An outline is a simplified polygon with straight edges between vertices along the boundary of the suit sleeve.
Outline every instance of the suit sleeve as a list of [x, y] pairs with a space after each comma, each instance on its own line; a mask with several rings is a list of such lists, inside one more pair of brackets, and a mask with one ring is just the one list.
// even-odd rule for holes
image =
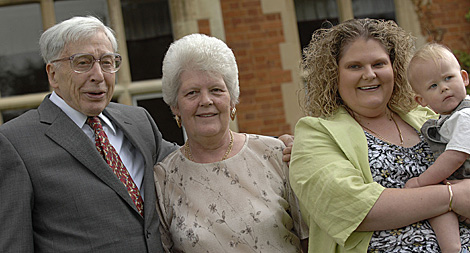
[[0, 252], [34, 252], [33, 240], [32, 217], [33, 190], [29, 175], [25, 166], [20, 156], [6, 136], [0, 133], [0, 223], [2, 228], [0, 230]]
[[172, 143], [167, 141], [162, 138], [162, 135], [157, 126], [155, 122], [148, 112], [148, 111], [144, 109], [146, 115], [150, 122], [151, 123], [155, 138], [156, 142], [156, 151], [157, 159], [154, 165], [158, 162], [162, 161], [164, 158], [174, 151], [180, 147], [175, 143]]
[[160, 150], [159, 155], [157, 161], [158, 162], [162, 161], [162, 160], [174, 151], [180, 147], [175, 143], [171, 143], [163, 139], [162, 138], [162, 142], [160, 146]]

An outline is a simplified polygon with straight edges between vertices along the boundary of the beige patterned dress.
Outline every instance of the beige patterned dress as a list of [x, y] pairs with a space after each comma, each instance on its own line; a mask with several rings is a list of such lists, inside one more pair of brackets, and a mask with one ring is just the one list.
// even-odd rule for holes
[[299, 240], [308, 237], [308, 230], [301, 219], [298, 203], [288, 183], [288, 168], [282, 160], [283, 143], [276, 138], [246, 134], [244, 146], [238, 154], [226, 160], [220, 162], [204, 164], [195, 163], [187, 159], [180, 150], [175, 151], [155, 167], [155, 181], [158, 199], [157, 208], [160, 214], [162, 239], [165, 249], [170, 252], [300, 252]]

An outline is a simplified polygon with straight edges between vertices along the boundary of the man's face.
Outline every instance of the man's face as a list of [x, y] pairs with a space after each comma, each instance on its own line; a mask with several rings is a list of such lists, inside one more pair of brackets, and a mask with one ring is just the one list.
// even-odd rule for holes
[[[95, 116], [101, 113], [109, 103], [113, 96], [115, 80], [115, 73], [107, 73], [102, 71], [99, 62], [95, 62], [93, 66], [88, 72], [82, 73], [75, 73], [71, 67], [70, 61], [67, 60], [52, 64], [50, 62], [46, 67], [50, 84], [58, 95], [70, 106], [76, 110], [88, 116]], [[110, 53], [114, 53], [113, 48], [111, 43], [104, 33], [100, 32], [90, 38], [85, 40], [67, 44], [59, 58], [69, 57], [77, 53], [89, 54], [93, 55], [95, 59], [99, 59], [103, 54]]]

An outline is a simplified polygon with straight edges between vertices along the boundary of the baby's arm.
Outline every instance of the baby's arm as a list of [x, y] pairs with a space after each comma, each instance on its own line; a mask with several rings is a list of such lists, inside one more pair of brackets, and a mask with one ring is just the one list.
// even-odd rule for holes
[[436, 235], [440, 248], [442, 252], [459, 252], [461, 247], [461, 243], [459, 229], [459, 225], [458, 220], [456, 214], [452, 212], [448, 212], [439, 216], [429, 219], [429, 221]]
[[432, 166], [428, 167], [429, 168], [418, 177], [410, 179], [406, 184], [405, 187], [410, 188], [421, 187], [423, 186], [437, 184], [442, 182], [458, 169], [465, 161], [469, 156], [469, 154], [460, 151], [452, 150], [447, 150], [438, 157]]

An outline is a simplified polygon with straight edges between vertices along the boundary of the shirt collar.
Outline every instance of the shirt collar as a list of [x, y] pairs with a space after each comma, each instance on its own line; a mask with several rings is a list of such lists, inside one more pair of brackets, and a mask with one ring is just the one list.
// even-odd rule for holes
[[[87, 116], [84, 114], [76, 110], [70, 106], [60, 97], [53, 91], [49, 99], [63, 111], [79, 128], [83, 128], [86, 122]], [[101, 113], [97, 116], [102, 120], [102, 124], [107, 126], [115, 135], [116, 131], [113, 125], [109, 119], [102, 113]]]

